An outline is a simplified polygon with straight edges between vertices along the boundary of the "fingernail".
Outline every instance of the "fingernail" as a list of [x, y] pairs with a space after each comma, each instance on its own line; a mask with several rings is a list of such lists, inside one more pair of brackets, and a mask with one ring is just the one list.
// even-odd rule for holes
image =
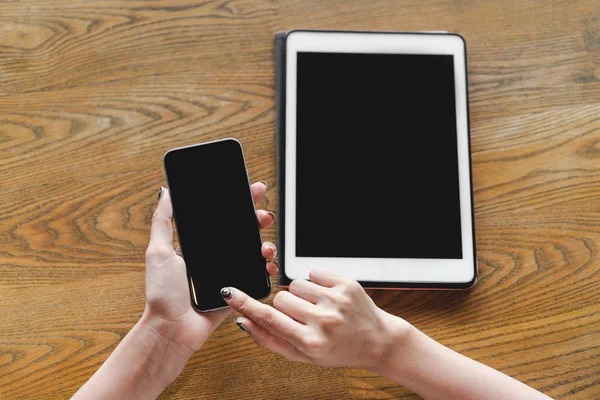
[[274, 263], [279, 269], [279, 264], [277, 260], [270, 260], [270, 262]]
[[265, 187], [268, 187], [267, 182], [262, 180], [258, 182], [262, 183]]
[[272, 221], [275, 221], [276, 216], [275, 215], [273, 212], [269, 211], [268, 210], [268, 214], [272, 219]]
[[234, 321], [241, 330], [245, 332], [248, 332], [248, 329], [240, 322], [237, 319], [235, 320]]
[[233, 291], [231, 288], [227, 287], [223, 288], [222, 288], [220, 292], [221, 296], [225, 299], [230, 299], [233, 295]]
[[272, 254], [271, 258], [275, 258], [277, 254], [277, 247], [273, 244], [270, 243], [266, 246], [273, 251], [273, 256]]
[[165, 189], [164, 187], [160, 187], [158, 195], [158, 201], [160, 200], [164, 193]]

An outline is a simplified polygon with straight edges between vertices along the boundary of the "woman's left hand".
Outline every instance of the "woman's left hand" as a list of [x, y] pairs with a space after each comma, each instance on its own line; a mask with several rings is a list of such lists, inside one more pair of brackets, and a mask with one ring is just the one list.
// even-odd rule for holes
[[[143, 318], [155, 322], [150, 324], [161, 339], [175, 345], [180, 354], [192, 353], [200, 348], [212, 333], [231, 312], [231, 308], [205, 313], [198, 313], [191, 306], [185, 263], [180, 253], [173, 248], [173, 228], [172, 221], [173, 213], [169, 191], [161, 188], [162, 194], [152, 220], [151, 238], [146, 254], [146, 307]], [[275, 217], [273, 213], [258, 209], [256, 213], [261, 229], [272, 225]], [[255, 204], [266, 194], [266, 185], [261, 182], [250, 185]], [[265, 259], [272, 260], [276, 255], [276, 245], [265, 241], [262, 245], [262, 254]], [[266, 261], [266, 268], [270, 275], [276, 274], [278, 269], [276, 261]], [[219, 266], [206, 266], [215, 268]]]

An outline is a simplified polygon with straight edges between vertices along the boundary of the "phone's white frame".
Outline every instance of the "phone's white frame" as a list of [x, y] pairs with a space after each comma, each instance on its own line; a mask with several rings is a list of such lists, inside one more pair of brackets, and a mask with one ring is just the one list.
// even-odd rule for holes
[[[399, 282], [434, 284], [465, 284], [473, 281], [476, 275], [474, 257], [472, 208], [466, 82], [465, 47], [463, 39], [454, 34], [365, 33], [293, 31], [288, 34], [286, 40], [286, 107], [285, 124], [286, 128], [285, 153], [286, 164], [285, 173], [285, 273], [289, 279], [307, 279], [310, 271], [315, 268], [321, 268], [367, 282]], [[463, 259], [409, 259], [296, 257], [296, 104], [297, 52], [424, 54], [441, 54], [454, 56], [455, 93], [459, 173], [459, 185]]]

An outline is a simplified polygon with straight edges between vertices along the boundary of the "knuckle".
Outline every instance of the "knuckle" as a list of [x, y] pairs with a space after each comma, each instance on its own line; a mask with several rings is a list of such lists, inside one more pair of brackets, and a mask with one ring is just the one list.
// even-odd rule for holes
[[342, 309], [348, 307], [352, 305], [352, 302], [346, 292], [342, 290], [337, 290], [339, 291], [332, 291], [327, 294], [327, 297], [330, 302], [334, 304], [337, 308]]
[[241, 298], [240, 300], [240, 296], [238, 296], [234, 295], [229, 302], [230, 306], [234, 306], [237, 311], [243, 315], [247, 315], [250, 314], [250, 308], [248, 298]]
[[352, 308], [353, 303], [350, 297], [345, 295], [338, 295], [336, 299], [336, 303], [341, 310]]
[[293, 280], [289, 285], [288, 289], [291, 293], [295, 293], [299, 288], [299, 280]]
[[159, 246], [149, 246], [146, 252], [146, 260], [165, 259], [169, 257], [173, 251], [174, 250], [165, 246]]
[[256, 319], [258, 324], [264, 326], [264, 327], [268, 327], [272, 325], [274, 317], [271, 311], [267, 309], [263, 309], [259, 311], [258, 311], [256, 315]]
[[302, 339], [302, 343], [304, 350], [305, 348], [305, 353], [309, 354], [313, 358], [318, 358], [321, 354], [322, 356], [326, 343], [321, 337], [314, 335], [310, 336], [307, 336]]
[[358, 295], [362, 292], [364, 291], [364, 290], [360, 284], [356, 281], [352, 280], [346, 280], [340, 286], [340, 292], [345, 295], [350, 297], [354, 297]]
[[167, 215], [162, 214], [155, 210], [152, 216], [152, 229], [165, 229], [170, 227], [171, 225], [171, 218], [166, 216]]
[[152, 215], [152, 223], [155, 224], [162, 220], [163, 217], [161, 213], [160, 213], [156, 210], [155, 210]]
[[347, 290], [351, 293], [355, 294], [360, 293], [364, 290], [360, 284], [356, 281], [354, 280], [350, 280], [352, 281], [348, 282]]
[[280, 310], [281, 307], [283, 302], [285, 302], [285, 300], [283, 300], [285, 295], [282, 293], [286, 293], [282, 291], [283, 292], [278, 292], [273, 299], [273, 305], [276, 309]]
[[313, 336], [306, 336], [303, 340], [303, 345], [309, 349], [315, 350], [321, 348], [323, 344], [323, 340], [314, 334]]
[[344, 277], [340, 283], [339, 282], [339, 287], [342, 291], [346, 291], [351, 290], [352, 282], [354, 282], [349, 279], [345, 278]]
[[329, 290], [328, 290], [323, 293], [323, 297], [327, 300], [333, 303], [336, 303], [338, 299], [339, 296], [337, 291], [335, 289], [331, 289]]
[[331, 312], [323, 314], [320, 317], [320, 325], [326, 328], [336, 328], [342, 325], [344, 321], [344, 319], [341, 314], [340, 314], [336, 312]]

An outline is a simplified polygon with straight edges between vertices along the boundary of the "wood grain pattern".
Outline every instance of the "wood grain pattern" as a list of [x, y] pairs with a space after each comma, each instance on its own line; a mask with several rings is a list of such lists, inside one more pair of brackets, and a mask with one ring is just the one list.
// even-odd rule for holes
[[[600, 7], [595, 0], [462, 1], [458, 0], [354, 1], [289, 0], [285, 1], [111, 0], [12, 0], [0, 4], [0, 399], [65, 399], [93, 374], [139, 317], [144, 307], [144, 255], [157, 188], [164, 183], [160, 160], [165, 149], [235, 135], [244, 143], [251, 178], [271, 183], [263, 206], [276, 211], [275, 163], [273, 33], [292, 28], [387, 30], [450, 30], [465, 35], [468, 49], [477, 242], [481, 279], [469, 292], [374, 292], [375, 301], [386, 310], [404, 318], [448, 346], [516, 377], [558, 399], [600, 399]], [[191, 360], [179, 379], [163, 394], [164, 399], [413, 399], [419, 397], [383, 378], [357, 369], [327, 369], [290, 363], [257, 347], [228, 320]], [[265, 231], [266, 239], [275, 240], [275, 229]]]

